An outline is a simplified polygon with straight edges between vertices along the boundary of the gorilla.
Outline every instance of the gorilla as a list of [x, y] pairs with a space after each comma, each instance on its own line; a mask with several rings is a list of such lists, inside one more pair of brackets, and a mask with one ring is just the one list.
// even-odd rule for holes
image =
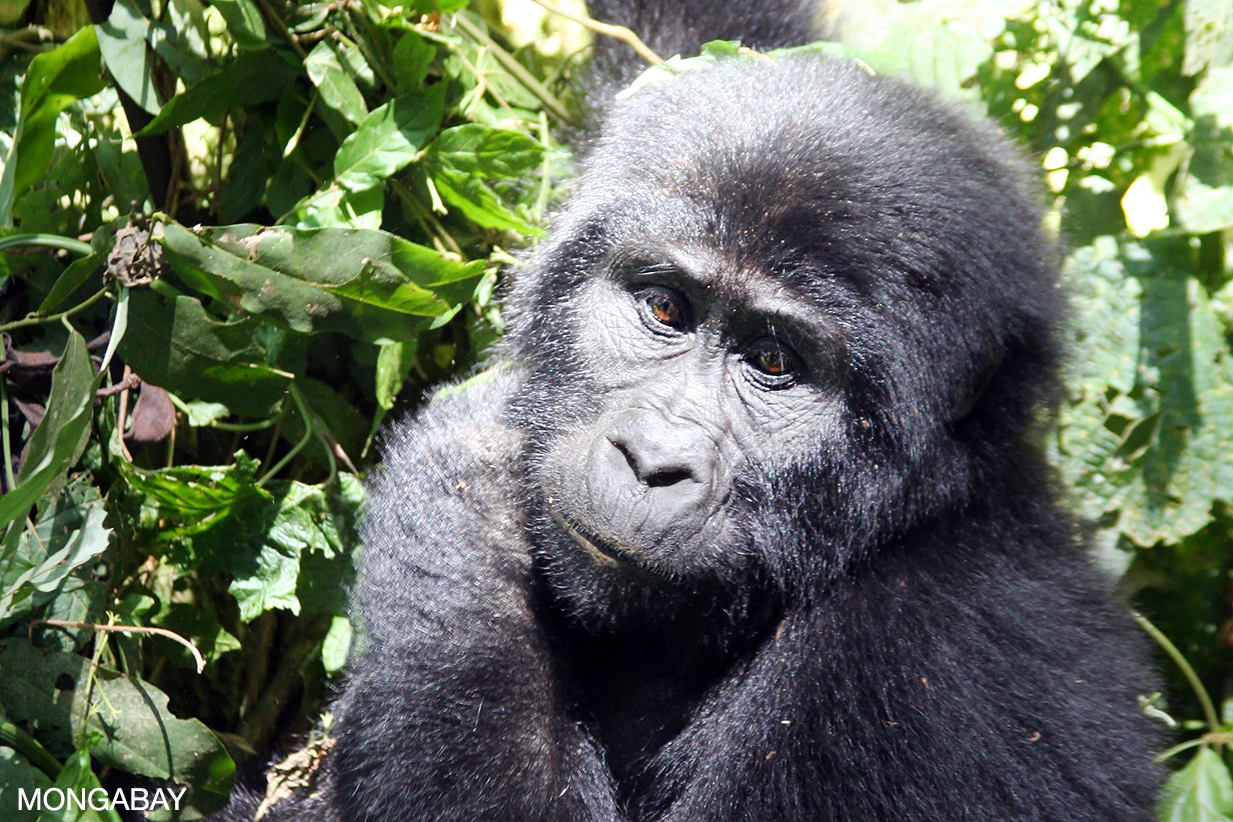
[[[1156, 684], [1142, 642], [1109, 581], [1093, 568], [1043, 452], [1044, 432], [1058, 399], [1064, 300], [1032, 177], [997, 130], [920, 91], [816, 55], [785, 58], [735, 57], [603, 106], [604, 122], [586, 153], [575, 198], [555, 217], [549, 238], [508, 294], [508, 333], [485, 373], [447, 391], [388, 435], [369, 504], [356, 609], [365, 637], [336, 710], [335, 743], [312, 792], [274, 805], [267, 819], [593, 822], [860, 820], [1093, 820], [1150, 821], [1161, 774], [1149, 757], [1161, 742], [1137, 701]], [[808, 40], [809, 17], [799, 5], [629, 1], [592, 5], [597, 17], [633, 25], [664, 53], [685, 52], [713, 36], [742, 36], [759, 47]], [[596, 65], [615, 84], [629, 77], [619, 48], [602, 45]]]

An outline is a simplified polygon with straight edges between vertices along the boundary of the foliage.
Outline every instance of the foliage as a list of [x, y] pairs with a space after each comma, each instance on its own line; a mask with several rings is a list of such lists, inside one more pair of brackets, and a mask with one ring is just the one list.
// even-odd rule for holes
[[[585, 41], [550, 18], [535, 17], [541, 38], [501, 28], [513, 3], [415, 0], [407, 6], [250, 0], [116, 0], [105, 18], [44, 43], [39, 28], [16, 29], [0, 42], [0, 84], [12, 105], [0, 110], [0, 234], [4, 487], [0, 518], [0, 784], [83, 784], [104, 767], [190, 786], [189, 819], [222, 804], [237, 759], [314, 720], [327, 680], [342, 667], [352, 633], [344, 608], [366, 469], [382, 419], [418, 402], [428, 386], [467, 371], [502, 329], [493, 289], [508, 249], [534, 241], [571, 163], [557, 136], [570, 128], [569, 78]], [[1074, 316], [1067, 399], [1048, 442], [1101, 560], [1123, 577], [1178, 667], [1170, 700], [1145, 694], [1146, 711], [1203, 732], [1167, 753], [1199, 751], [1173, 777], [1161, 808], [1167, 820], [1233, 819], [1233, 790], [1224, 755], [1233, 727], [1233, 700], [1219, 714], [1208, 695], [1233, 696], [1233, 351], [1233, 26], [1225, 0], [864, 0], [845, 15], [844, 43], [811, 45], [928, 86], [998, 121], [1043, 166], [1051, 226], [1062, 240]], [[737, 49], [718, 42], [701, 58], [669, 61], [638, 82], [659, 82]], [[191, 652], [165, 635], [108, 629], [165, 629], [191, 641], [207, 664], [199, 675]]]
[[[192, 0], [117, 0], [106, 17], [65, 39], [20, 49], [0, 44], [13, 109], [0, 115], [1, 306], [4, 493], [0, 500], [0, 781], [7, 785], [85, 784], [107, 768], [190, 787], [177, 816], [195, 819], [226, 802], [236, 758], [264, 749], [301, 716], [314, 718], [320, 696], [343, 665], [352, 634], [345, 605], [363, 489], [357, 466], [370, 465], [381, 420], [443, 379], [467, 371], [502, 328], [492, 295], [498, 264], [536, 235], [568, 160], [551, 129], [564, 126], [566, 77], [542, 84], [523, 69], [505, 37], [457, 2], [394, 9], [373, 3], [284, 5], [228, 0], [203, 7]], [[543, 77], [568, 57], [537, 54], [528, 63]]]

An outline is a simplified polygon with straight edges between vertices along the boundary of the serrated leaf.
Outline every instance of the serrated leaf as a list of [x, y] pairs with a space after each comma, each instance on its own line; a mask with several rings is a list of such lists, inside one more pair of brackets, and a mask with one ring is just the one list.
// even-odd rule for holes
[[[1076, 401], [1063, 409], [1058, 447], [1069, 458], [1062, 466], [1081, 496], [1084, 514], [1093, 520], [1105, 513], [1119, 512], [1118, 528], [1139, 545], [1148, 546], [1162, 540], [1172, 543], [1203, 528], [1210, 520], [1213, 501], [1233, 501], [1233, 463], [1227, 458], [1233, 435], [1233, 361], [1221, 322], [1198, 282], [1176, 264], [1187, 259], [1186, 252], [1168, 244], [1150, 249], [1127, 244], [1117, 256], [1084, 251], [1074, 258], [1089, 261], [1078, 273], [1079, 326], [1088, 334], [1083, 365], [1069, 379]], [[1136, 348], [1132, 385], [1127, 380], [1132, 348]]]
[[441, 323], [472, 297], [484, 269], [481, 261], [464, 264], [446, 259], [439, 252], [380, 231], [336, 228], [300, 229], [238, 225], [192, 232], [174, 224], [167, 224], [163, 241], [166, 254], [180, 275], [200, 289], [248, 313], [272, 315], [297, 332], [336, 331], [363, 341], [408, 339], [431, 325]]
[[1220, 756], [1204, 746], [1185, 767], [1171, 776], [1162, 792], [1160, 818], [1165, 822], [1229, 822], [1233, 816], [1233, 780]]
[[1233, 62], [1233, 5], [1225, 0], [1189, 0], [1185, 5], [1184, 22], [1186, 33], [1185, 54], [1182, 67], [1183, 73], [1189, 75], [1197, 74], [1205, 68], [1223, 67]]
[[197, 719], [178, 719], [167, 710], [167, 696], [147, 682], [136, 680], [104, 665], [96, 669], [92, 688], [86, 688], [92, 661], [76, 654], [39, 650], [23, 638], [0, 639], [0, 699], [10, 720], [31, 724], [34, 736], [54, 754], [63, 756], [75, 749], [74, 739], [97, 733], [97, 740], [90, 745], [90, 753], [105, 765], [155, 779], [171, 779], [187, 787], [197, 809], [217, 810], [227, 801], [235, 766], [217, 738]]
[[334, 159], [335, 182], [346, 190], [359, 192], [379, 184], [411, 162], [419, 151], [437, 130], [444, 112], [445, 83], [437, 83], [425, 90], [403, 95], [373, 110], [343, 143]]
[[90, 487], [86, 494], [66, 494], [51, 504], [45, 506], [33, 528], [13, 527], [0, 550], [0, 621], [7, 619], [16, 611], [33, 607], [50, 599], [74, 572], [100, 555], [108, 547], [111, 530], [103, 526], [106, 510], [96, 491]]

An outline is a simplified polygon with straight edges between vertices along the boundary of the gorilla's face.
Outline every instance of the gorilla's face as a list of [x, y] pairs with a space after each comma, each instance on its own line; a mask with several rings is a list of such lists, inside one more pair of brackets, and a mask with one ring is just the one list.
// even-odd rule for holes
[[671, 579], [701, 579], [728, 564], [748, 529], [748, 475], [773, 458], [781, 466], [800, 457], [839, 416], [840, 344], [836, 329], [797, 294], [757, 272], [734, 268], [709, 248], [652, 249], [621, 244], [611, 250], [597, 272], [578, 289], [568, 312], [571, 368], [587, 376], [586, 415], [548, 441], [538, 465], [538, 481], [551, 517], [596, 565]]
[[526, 467], [534, 546], [551, 588], [580, 614], [658, 613], [669, 603], [696, 609], [699, 593], [724, 610], [736, 607], [713, 591], [806, 590], [933, 515], [960, 507], [1009, 463], [1010, 447], [1053, 391], [1054, 323], [1059, 313], [1054, 270], [1029, 194], [1007, 190], [1006, 168], [1014, 164], [1000, 138], [966, 118], [858, 70], [806, 59], [790, 73], [759, 61], [734, 61], [637, 93], [612, 111], [569, 210], [556, 219], [551, 240], [513, 294], [507, 354], [529, 373], [511, 409], [512, 422], [529, 434]]

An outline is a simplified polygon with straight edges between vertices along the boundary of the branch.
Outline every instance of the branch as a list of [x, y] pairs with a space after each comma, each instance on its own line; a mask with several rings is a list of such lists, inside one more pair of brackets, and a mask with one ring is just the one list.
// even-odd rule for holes
[[634, 51], [651, 65], [663, 64], [664, 60], [653, 51], [628, 27], [609, 24], [597, 21], [587, 16], [573, 13], [566, 10], [547, 0], [532, 0], [537, 4], [552, 13], [579, 24], [600, 34], [616, 39], [629, 45]]

